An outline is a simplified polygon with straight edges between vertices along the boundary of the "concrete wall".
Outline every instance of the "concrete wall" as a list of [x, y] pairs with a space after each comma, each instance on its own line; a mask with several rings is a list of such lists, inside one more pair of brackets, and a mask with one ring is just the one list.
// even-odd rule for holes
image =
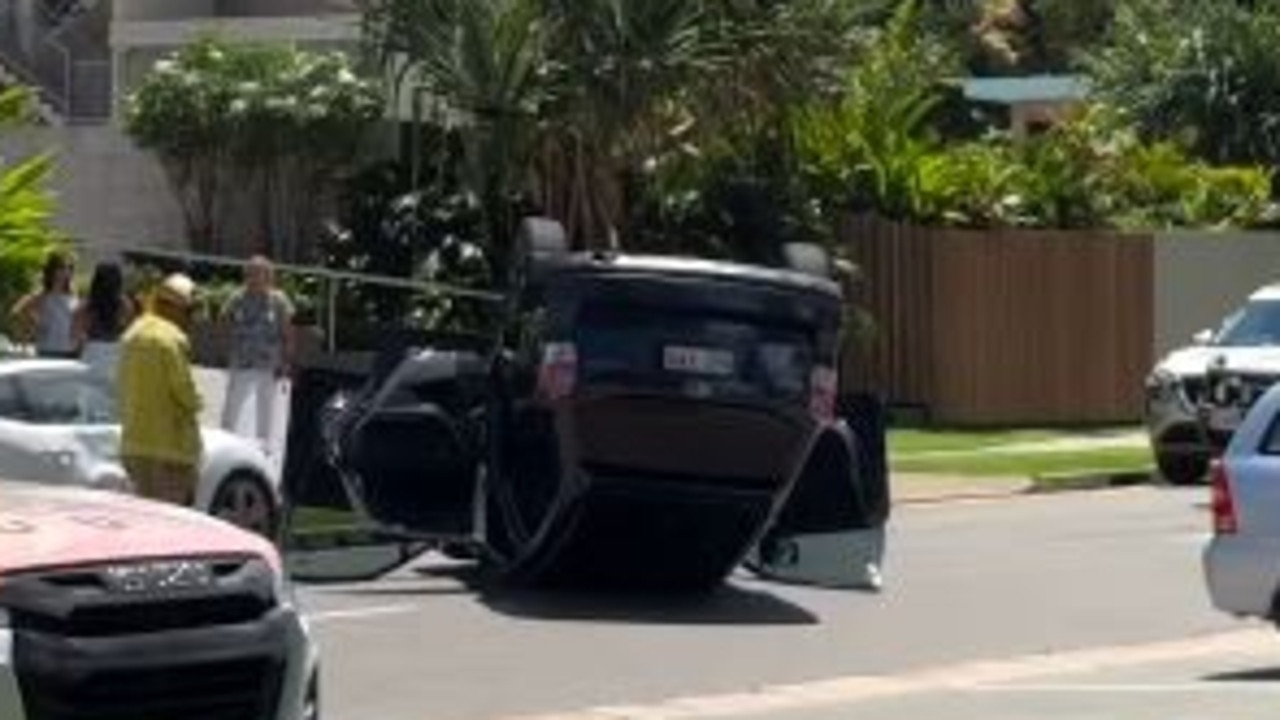
[[[217, 0], [114, 0], [114, 19], [119, 20], [167, 20], [210, 16], [215, 14]], [[266, 0], [271, 3], [276, 0]]]
[[119, 20], [169, 20], [223, 16], [227, 17], [296, 16], [318, 15], [336, 13], [354, 13], [358, 11], [356, 0], [114, 0], [114, 17]]
[[115, 20], [111, 33], [111, 44], [116, 50], [150, 46], [176, 47], [190, 43], [210, 34], [214, 34], [227, 39], [248, 42], [343, 42], [355, 45], [360, 41], [360, 16], [356, 14], [334, 14], [286, 17], [272, 16], [244, 17], [218, 17], [202, 16], [162, 20]]
[[12, 158], [45, 149], [56, 149], [60, 162], [53, 182], [58, 198], [57, 225], [71, 236], [97, 242], [173, 247], [181, 244], [184, 234], [181, 213], [159, 165], [147, 154], [139, 150], [112, 125], [31, 129], [5, 134], [0, 144], [0, 152]]
[[1153, 349], [1157, 358], [1175, 348], [1187, 345], [1194, 333], [1207, 328], [1217, 328], [1226, 315], [1242, 304], [1250, 293], [1262, 285], [1280, 281], [1280, 233], [1269, 232], [1222, 233], [1179, 231], [1157, 235], [1154, 244], [1155, 289]]
[[276, 16], [301, 16], [337, 13], [356, 13], [358, 9], [356, 0], [270, 0], [266, 3], [262, 0], [218, 0], [216, 4], [217, 15], [235, 17]]

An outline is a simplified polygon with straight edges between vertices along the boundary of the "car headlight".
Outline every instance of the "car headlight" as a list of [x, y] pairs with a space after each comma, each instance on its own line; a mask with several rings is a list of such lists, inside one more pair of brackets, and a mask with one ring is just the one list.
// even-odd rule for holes
[[1177, 375], [1165, 368], [1157, 368], [1150, 373], [1145, 381], [1148, 388], [1167, 387], [1177, 384], [1179, 380]]
[[1148, 398], [1152, 400], [1165, 400], [1174, 398], [1180, 382], [1179, 378], [1170, 371], [1163, 369], [1157, 369], [1148, 376], [1145, 383]]

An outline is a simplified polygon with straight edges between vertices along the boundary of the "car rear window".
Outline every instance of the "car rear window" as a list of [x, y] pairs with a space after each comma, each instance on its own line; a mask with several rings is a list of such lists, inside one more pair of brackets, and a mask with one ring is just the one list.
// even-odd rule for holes
[[706, 313], [692, 307], [684, 311], [635, 305], [588, 304], [581, 310], [576, 327], [580, 379], [585, 382], [676, 386], [695, 380], [715, 387], [721, 392], [798, 398], [806, 395], [814, 356], [812, 334], [802, 326], [763, 322], [758, 319]]

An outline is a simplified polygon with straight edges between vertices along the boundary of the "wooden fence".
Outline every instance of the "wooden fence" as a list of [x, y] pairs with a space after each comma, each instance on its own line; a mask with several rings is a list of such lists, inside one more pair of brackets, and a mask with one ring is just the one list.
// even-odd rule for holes
[[1140, 415], [1144, 376], [1152, 365], [1153, 303], [1153, 258], [1151, 237], [1100, 232], [1004, 230], [978, 231], [914, 227], [873, 218], [850, 218], [843, 229], [843, 241], [864, 275], [856, 297], [872, 316], [874, 331], [846, 361], [844, 371], [850, 387], [878, 390], [893, 404], [922, 407], [934, 423], [961, 425], [1084, 424], [1134, 421]]

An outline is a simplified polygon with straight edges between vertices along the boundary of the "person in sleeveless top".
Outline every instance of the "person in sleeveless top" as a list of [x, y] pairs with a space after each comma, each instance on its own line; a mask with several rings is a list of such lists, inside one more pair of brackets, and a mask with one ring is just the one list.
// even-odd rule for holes
[[96, 373], [105, 378], [114, 378], [119, 357], [121, 337], [136, 315], [136, 309], [133, 302], [125, 292], [123, 272], [117, 263], [100, 263], [95, 268], [87, 297], [77, 310], [75, 318], [76, 341], [81, 349], [81, 359]]
[[[294, 308], [286, 294], [274, 285], [274, 265], [265, 256], [255, 255], [248, 263], [245, 271], [244, 286], [231, 297], [222, 311], [221, 318], [230, 335], [228, 381], [222, 419], [222, 426], [231, 432], [257, 438], [268, 455], [276, 452], [271, 442], [278, 395], [282, 393], [282, 383], [290, 373], [294, 348], [292, 324]], [[255, 399], [256, 410], [253, 436], [243, 432], [241, 418], [251, 395]]]
[[37, 354], [42, 357], [73, 358], [78, 356], [78, 343], [74, 330], [74, 318], [79, 302], [72, 286], [74, 275], [74, 266], [69, 256], [59, 251], [50, 252], [43, 269], [41, 289], [20, 299], [11, 312], [12, 316], [34, 341]]

